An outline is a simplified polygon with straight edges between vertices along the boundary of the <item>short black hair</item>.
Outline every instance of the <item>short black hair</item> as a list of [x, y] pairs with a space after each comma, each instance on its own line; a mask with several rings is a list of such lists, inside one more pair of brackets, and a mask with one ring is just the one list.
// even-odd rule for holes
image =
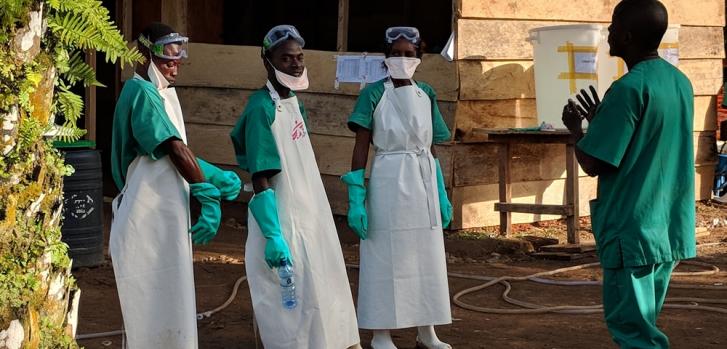
[[631, 32], [636, 42], [641, 45], [644, 49], [653, 50], [658, 49], [662, 39], [668, 27], [668, 13], [666, 8], [659, 0], [622, 0], [616, 7], [614, 11], [614, 19], [618, 18], [625, 29]]
[[143, 30], [141, 34], [143, 35], [153, 43], [165, 36], [176, 32], [172, 27], [166, 24], [159, 22], [153, 22]]

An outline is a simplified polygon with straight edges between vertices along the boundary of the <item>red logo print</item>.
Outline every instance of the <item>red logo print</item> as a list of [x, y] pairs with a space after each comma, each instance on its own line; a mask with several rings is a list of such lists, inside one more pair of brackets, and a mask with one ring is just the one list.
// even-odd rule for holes
[[303, 121], [299, 119], [299, 120], [296, 121], [295, 125], [291, 134], [293, 142], [294, 141], [296, 141], [304, 137], [305, 137], [306, 133]]

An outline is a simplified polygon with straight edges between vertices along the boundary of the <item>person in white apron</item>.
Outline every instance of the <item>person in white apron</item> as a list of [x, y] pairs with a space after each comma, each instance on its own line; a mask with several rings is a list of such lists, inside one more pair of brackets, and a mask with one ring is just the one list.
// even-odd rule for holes
[[121, 191], [112, 203], [114, 215], [110, 235], [109, 250], [112, 260], [125, 328], [124, 347], [134, 349], [158, 348], [163, 349], [193, 349], [198, 348], [189, 205], [190, 192], [201, 204], [201, 214], [192, 230], [194, 243], [207, 243], [216, 235], [220, 219], [220, 199], [233, 199], [239, 194], [241, 182], [234, 172], [223, 171], [197, 158], [186, 146], [186, 135], [182, 113], [175, 90], [169, 86], [175, 79], [180, 59], [185, 57], [183, 46], [187, 39], [162, 23], [154, 23], [141, 34], [139, 49], [148, 56], [147, 63], [138, 66], [134, 78], [125, 83], [115, 110], [112, 139], [112, 175], [116, 185]]
[[[367, 86], [361, 93], [347, 125], [357, 134], [353, 158], [352, 171], [342, 177], [349, 190], [348, 224], [360, 238], [360, 268], [358, 302], [358, 319], [360, 328], [373, 330], [372, 349], [395, 349], [389, 330], [414, 327], [418, 328], [417, 345], [431, 349], [452, 348], [437, 338], [433, 325], [451, 324], [451, 315], [443, 235], [443, 228], [448, 226], [452, 216], [452, 207], [447, 198], [440, 166], [431, 143], [442, 143], [450, 140], [450, 133], [439, 111], [433, 89], [425, 83], [411, 80], [421, 57], [419, 31], [411, 27], [391, 27], [386, 32], [387, 43], [386, 64], [391, 77]], [[367, 194], [364, 178], [370, 142], [375, 151]]]
[[[239, 167], [252, 174], [255, 195], [249, 203], [248, 224], [248, 235], [245, 247], [245, 263], [255, 317], [265, 349], [335, 349], [360, 348], [354, 305], [341, 249], [329, 204], [319, 172], [308, 133], [306, 115], [303, 106], [292, 91], [308, 88], [307, 75], [303, 60], [303, 39], [294, 27], [283, 25], [271, 29], [264, 39], [262, 57], [269, 76], [266, 87], [253, 94], [231, 134]], [[283, 306], [279, 277], [274, 269], [284, 261], [293, 265], [297, 302], [296, 308], [288, 309]]]

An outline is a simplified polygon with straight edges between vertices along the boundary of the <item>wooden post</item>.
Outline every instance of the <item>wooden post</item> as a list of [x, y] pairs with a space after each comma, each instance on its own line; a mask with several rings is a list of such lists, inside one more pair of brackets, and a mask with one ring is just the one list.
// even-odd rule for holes
[[170, 26], [179, 33], [184, 34], [188, 34], [188, 0], [161, 0], [161, 21]]
[[[120, 30], [125, 40], [129, 43], [133, 42], [134, 38], [132, 38], [133, 32], [133, 0], [120, 0], [120, 5], [116, 5], [120, 10], [117, 14], [117, 22], [120, 23]], [[119, 97], [122, 86], [122, 65], [118, 63], [116, 65], [115, 74], [116, 78], [114, 82], [115, 90], [114, 88], [116, 100]], [[133, 71], [134, 67], [127, 67], [125, 68]]]
[[338, 15], [338, 23], [337, 46], [337, 51], [343, 52], [348, 50], [348, 38], [349, 16], [349, 0], [339, 0]]
[[[84, 103], [85, 107], [85, 128], [87, 131], [86, 139], [96, 142], [97, 137], [96, 132], [96, 119], [97, 115], [96, 110], [96, 104], [97, 100], [96, 95], [96, 86], [87, 86], [85, 90], [85, 99]], [[94, 71], [96, 71], [97, 65], [96, 52], [93, 50], [86, 51], [85, 62], [92, 67]]]
[[124, 38], [127, 42], [131, 42], [134, 39], [132, 38], [133, 32], [133, 0], [121, 0], [121, 9], [119, 17], [121, 22], [120, 29]]
[[[510, 203], [512, 198], [511, 180], [510, 173], [510, 145], [507, 141], [499, 144], [498, 148], [499, 158], [499, 199], [500, 203]], [[508, 237], [511, 232], [512, 213], [509, 211], [500, 211], [500, 234]]]
[[579, 167], [575, 153], [575, 144], [569, 142], [566, 146], [566, 170], [567, 174], [566, 181], [566, 205], [573, 207], [572, 215], [567, 216], [567, 240], [568, 244], [579, 244], [579, 204], [578, 200], [579, 196]]

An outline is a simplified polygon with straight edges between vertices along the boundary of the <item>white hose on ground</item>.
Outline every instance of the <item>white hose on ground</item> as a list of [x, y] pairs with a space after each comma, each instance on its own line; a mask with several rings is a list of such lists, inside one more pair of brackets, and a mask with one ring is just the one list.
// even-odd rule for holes
[[[602, 312], [602, 305], [576, 306], [572, 305], [552, 306], [545, 306], [521, 301], [508, 297], [512, 287], [509, 281], [529, 281], [552, 285], [567, 286], [600, 285], [601, 281], [583, 280], [570, 280], [562, 281], [543, 278], [545, 276], [551, 276], [570, 271], [580, 270], [600, 265], [600, 263], [590, 263], [570, 267], [536, 273], [531, 275], [518, 277], [506, 276], [495, 278], [453, 273], [449, 273], [450, 277], [474, 280], [487, 281], [486, 283], [460, 291], [452, 298], [455, 304], [465, 309], [478, 312], [500, 314], [533, 314], [554, 313], [577, 314], [592, 314]], [[501, 296], [506, 302], [523, 307], [514, 309], [480, 307], [466, 303], [460, 300], [463, 296], [483, 290], [496, 284], [502, 284], [505, 288]], [[701, 305], [698, 303], [713, 304], [727, 304], [727, 300], [685, 297], [671, 297], [666, 299], [664, 308], [675, 309], [698, 310], [723, 313], [727, 314], [727, 308], [714, 307]], [[710, 268], [710, 270], [695, 272], [674, 272], [673, 276], [695, 276], [714, 275], [719, 272], [719, 268], [713, 265], [695, 261], [682, 261], [683, 264]], [[717, 290], [727, 290], [726, 286], [679, 285], [675, 284], [669, 287], [682, 289]], [[693, 304], [675, 304], [677, 303], [695, 303]]]
[[[509, 281], [529, 281], [542, 284], [562, 286], [594, 286], [601, 285], [601, 281], [591, 280], [556, 280], [544, 278], [544, 276], [552, 276], [557, 274], [599, 266], [601, 264], [596, 262], [541, 272], [526, 276], [515, 277], [511, 276], [495, 277], [481, 276], [457, 273], [448, 273], [448, 277], [487, 282], [484, 284], [466, 289], [457, 293], [453, 298], [453, 302], [462, 308], [478, 312], [500, 314], [535, 314], [552, 313], [575, 314], [592, 314], [602, 312], [602, 305], [576, 306], [571, 305], [553, 306], [544, 306], [522, 301], [509, 297], [512, 287]], [[518, 309], [488, 308], [471, 305], [460, 300], [463, 296], [483, 290], [495, 284], [502, 284], [505, 288], [501, 296], [508, 303], [522, 307]], [[710, 311], [727, 314], [727, 308], [714, 307], [699, 305], [699, 303], [714, 304], [727, 304], [727, 300], [684, 297], [667, 298], [663, 308]], [[247, 280], [246, 276], [241, 276], [236, 281], [229, 297], [223, 304], [211, 310], [197, 314], [197, 320], [203, 320], [228, 307], [234, 300], [242, 283]], [[706, 263], [694, 261], [682, 261], [683, 264], [705, 267], [711, 269], [698, 272], [674, 272], [672, 276], [695, 276], [714, 275], [720, 272], [718, 267]], [[671, 284], [669, 288], [707, 290], [727, 290], [727, 286]], [[115, 336], [124, 334], [123, 330], [77, 335], [75, 340], [82, 340]], [[360, 265], [354, 264], [345, 264], [350, 268], [358, 269]], [[675, 303], [696, 303], [694, 304], [673, 304]]]
[[[214, 314], [228, 307], [234, 300], [237, 295], [239, 288], [243, 282], [247, 280], [247, 276], [242, 276], [237, 279], [235, 283], [231, 293], [227, 300], [221, 305], [211, 310], [196, 314], [198, 320], [200, 320], [211, 317]], [[96, 333], [88, 334], [76, 335], [75, 340], [83, 340], [116, 336], [125, 334], [124, 330], [119, 330], [115, 331]]]
[[221, 305], [211, 310], [197, 314], [197, 320], [200, 320], [211, 317], [214, 314], [228, 307], [234, 300], [238, 292], [238, 290], [242, 282], [246, 281], [247, 277], [243, 276], [238, 278], [233, 288], [232, 292], [226, 301]]

